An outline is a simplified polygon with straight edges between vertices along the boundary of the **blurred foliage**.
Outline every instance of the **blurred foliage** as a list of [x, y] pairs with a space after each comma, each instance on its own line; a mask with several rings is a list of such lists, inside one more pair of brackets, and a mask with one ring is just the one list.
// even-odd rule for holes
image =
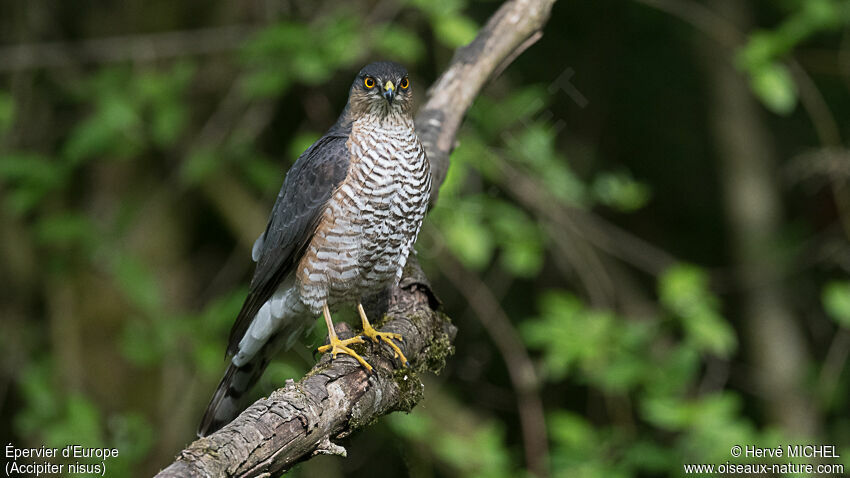
[[834, 319], [839, 325], [845, 328], [850, 328], [850, 282], [846, 281], [836, 281], [827, 284], [824, 288], [823, 293], [823, 305], [830, 317]]
[[808, 38], [821, 32], [838, 30], [850, 22], [850, 4], [844, 0], [807, 0], [792, 2], [793, 7], [783, 22], [777, 26], [768, 30], [755, 31], [749, 35], [746, 45], [740, 51], [737, 58], [739, 67], [749, 73], [753, 91], [769, 109], [777, 113], [787, 115], [796, 107], [798, 93], [796, 83], [788, 68], [782, 61], [792, 52], [793, 48]]
[[[649, 15], [644, 4], [609, 1], [557, 6], [543, 39], [486, 88], [466, 117], [446, 180], [417, 245], [421, 261], [461, 334], [446, 373], [428, 383], [425, 402], [408, 415], [395, 414], [349, 441], [349, 459], [323, 458], [296, 467], [292, 476], [398, 476], [529, 477], [517, 401], [522, 400], [492, 330], [492, 318], [466, 312], [473, 301], [451, 287], [448, 256], [493, 292], [538, 376], [533, 388], [543, 404], [552, 477], [679, 476], [683, 462], [727, 462], [731, 444], [770, 446], [806, 439], [771, 423], [763, 409], [767, 392], [752, 389], [747, 363], [740, 298], [765, 285], [729, 286], [727, 231], [714, 176], [720, 174], [708, 151], [717, 148], [704, 125], [708, 101], [694, 72], [693, 33], [670, 17]], [[142, 12], [84, 7], [70, 16], [34, 1], [0, 20], [3, 44], [77, 39], [243, 22], [252, 29], [236, 50], [148, 59], [103, 59], [71, 67], [0, 72], [0, 273], [10, 283], [3, 300], [4, 325], [0, 409], [3, 442], [26, 446], [117, 446], [121, 457], [108, 463], [109, 476], [150, 476], [190, 439], [198, 418], [224, 367], [225, 339], [248, 289], [251, 239], [261, 231], [285, 170], [336, 119], [355, 71], [370, 59], [391, 58], [407, 65], [420, 102], [457, 47], [467, 44], [499, 4], [489, 1], [413, 0], [372, 2], [214, 2], [200, 11], [197, 6], [159, 3]], [[810, 384], [816, 390], [821, 442], [843, 446], [850, 440], [846, 333], [850, 323], [850, 284], [847, 280], [847, 237], [838, 232], [843, 208], [831, 199], [847, 178], [838, 169], [811, 193], [782, 186], [790, 216], [784, 225], [795, 276], [775, 278], [788, 283], [812, 353]], [[727, 58], [746, 74], [755, 97], [770, 111], [788, 119], [769, 118], [784, 161], [816, 144], [807, 118], [796, 108], [801, 91], [792, 61], [807, 67], [806, 47], [843, 55], [850, 3], [842, 0], [790, 0], [751, 4], [758, 25]], [[326, 331], [321, 324], [268, 368], [258, 394], [304, 373]], [[845, 118], [850, 108], [845, 84], [815, 76], [829, 109]], [[638, 236], [680, 260], [643, 266], [628, 255], [637, 246], [650, 263], [656, 258]], [[572, 64], [579, 74], [570, 81], [592, 101], [583, 106], [557, 81]], [[588, 227], [587, 217], [634, 233], [626, 236]], [[11, 27], [16, 18], [56, 18], [43, 26]]]

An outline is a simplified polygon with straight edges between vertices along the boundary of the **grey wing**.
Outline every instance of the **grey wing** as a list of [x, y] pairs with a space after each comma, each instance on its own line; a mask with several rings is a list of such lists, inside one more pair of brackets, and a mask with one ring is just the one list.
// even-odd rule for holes
[[333, 192], [346, 176], [351, 157], [346, 144], [347, 136], [329, 134], [320, 139], [301, 155], [287, 174], [271, 214], [266, 230], [253, 245], [252, 256], [257, 263], [248, 295], [231, 331], [227, 350], [229, 354], [237, 354], [239, 343], [260, 308], [271, 297], [278, 286], [299, 262], [314, 233], [325, 207]]

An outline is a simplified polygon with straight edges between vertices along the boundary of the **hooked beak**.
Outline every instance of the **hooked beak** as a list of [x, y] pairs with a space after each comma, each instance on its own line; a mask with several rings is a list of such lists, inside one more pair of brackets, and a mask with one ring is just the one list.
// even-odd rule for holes
[[391, 104], [395, 96], [395, 86], [391, 81], [387, 81], [384, 86], [383, 97]]

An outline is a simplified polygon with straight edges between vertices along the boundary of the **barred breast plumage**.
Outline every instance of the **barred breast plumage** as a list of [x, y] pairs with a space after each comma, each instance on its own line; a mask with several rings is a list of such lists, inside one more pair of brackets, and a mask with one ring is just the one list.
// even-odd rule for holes
[[426, 210], [430, 192], [430, 177], [429, 164], [422, 147], [414, 132], [412, 120], [400, 116], [380, 118], [366, 116], [354, 122], [347, 145], [353, 159], [347, 175], [333, 195], [323, 214], [315, 235], [297, 270], [297, 285], [301, 301], [316, 314], [325, 302], [331, 305], [355, 301], [376, 292], [398, 280], [417, 236]]

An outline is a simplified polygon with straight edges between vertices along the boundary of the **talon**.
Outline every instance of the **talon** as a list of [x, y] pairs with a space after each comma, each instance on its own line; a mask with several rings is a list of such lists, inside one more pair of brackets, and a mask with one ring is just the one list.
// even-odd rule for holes
[[342, 353], [350, 356], [356, 359], [367, 371], [371, 372], [373, 368], [358, 354], [348, 346], [352, 344], [360, 344], [365, 342], [360, 336], [356, 336], [349, 339], [341, 340], [334, 336], [330, 337], [330, 338], [330, 344], [321, 346], [317, 349], [321, 353], [327, 353], [329, 350], [331, 355], [334, 360], [338, 354]]
[[394, 353], [394, 358], [399, 358], [406, 367], [408, 362], [401, 350], [391, 339], [396, 339], [403, 342], [401, 334], [389, 332], [381, 332], [376, 330], [370, 325], [363, 330], [363, 335], [370, 338], [373, 342], [377, 343], [381, 341], [390, 346]]
[[407, 366], [408, 362], [401, 350], [391, 339], [396, 339], [401, 342], [403, 341], [402, 337], [399, 333], [385, 332], [380, 332], [373, 328], [367, 318], [364, 310], [362, 304], [358, 303], [358, 311], [362, 320], [363, 330], [363, 336], [371, 338], [373, 342], [377, 343], [382, 341], [391, 347], [394, 353], [394, 358], [400, 358], [403, 366]]

